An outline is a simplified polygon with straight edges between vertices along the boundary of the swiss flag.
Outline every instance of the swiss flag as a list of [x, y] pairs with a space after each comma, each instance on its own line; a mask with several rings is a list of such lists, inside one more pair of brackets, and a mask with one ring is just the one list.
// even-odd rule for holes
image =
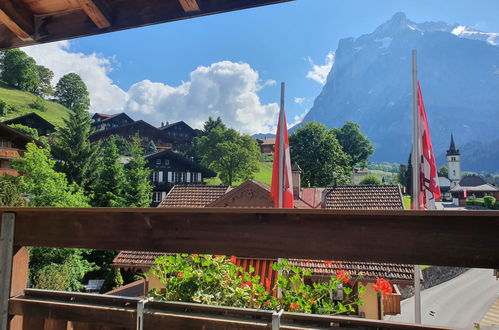
[[435, 210], [435, 200], [440, 199], [441, 195], [438, 179], [438, 174], [431, 141], [429, 128], [421, 90], [419, 83], [418, 84], [418, 97], [419, 119], [418, 121], [419, 125], [419, 138], [421, 142], [421, 160], [419, 172], [420, 174], [420, 184], [419, 209], [424, 209]]
[[[292, 176], [287, 125], [284, 107], [281, 107], [279, 118], [276, 138], [274, 152], [271, 189], [270, 196], [274, 203], [275, 208], [294, 208]], [[279, 203], [279, 193], [282, 192], [282, 204]], [[285, 151], [282, 153], [279, 151], [281, 150]]]

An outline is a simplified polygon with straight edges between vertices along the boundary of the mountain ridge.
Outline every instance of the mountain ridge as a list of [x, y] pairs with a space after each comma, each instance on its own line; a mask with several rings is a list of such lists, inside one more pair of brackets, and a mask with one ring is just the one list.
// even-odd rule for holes
[[499, 138], [499, 57], [499, 47], [494, 45], [496, 34], [486, 33], [456, 24], [448, 24], [444, 22], [434, 22], [414, 23], [402, 13], [396, 13], [390, 20], [382, 24], [371, 33], [355, 38], [340, 39], [335, 55], [335, 62], [328, 76], [326, 83], [303, 122], [318, 121], [329, 127], [340, 127], [348, 120], [357, 122], [376, 146], [372, 161], [405, 162], [410, 151], [411, 135], [412, 81], [411, 51], [415, 48], [418, 52], [419, 77], [430, 125], [435, 154], [445, 151], [452, 131], [463, 144], [476, 140], [481, 136]]

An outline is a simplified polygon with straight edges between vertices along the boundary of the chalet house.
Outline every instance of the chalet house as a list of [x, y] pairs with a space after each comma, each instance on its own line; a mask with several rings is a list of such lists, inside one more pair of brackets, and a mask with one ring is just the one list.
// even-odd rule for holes
[[144, 156], [148, 163], [147, 166], [152, 169], [151, 180], [154, 187], [153, 191], [152, 204], [155, 207], [164, 199], [173, 186], [179, 184], [194, 185], [198, 185], [202, 184], [204, 179], [215, 177], [216, 173], [175, 152], [167, 150]]
[[174, 139], [171, 138], [165, 135], [162, 131], [142, 120], [138, 120], [121, 126], [117, 126], [98, 131], [92, 134], [90, 138], [91, 141], [106, 139], [113, 135], [117, 135], [122, 137], [129, 141], [131, 141], [135, 135], [139, 136], [142, 142], [142, 147], [146, 147], [150, 141], [153, 141], [159, 151], [173, 148]]
[[[352, 289], [357, 290], [359, 282], [366, 286], [366, 293], [360, 294], [365, 304], [357, 309], [358, 315], [367, 318], [377, 319], [389, 314], [400, 314], [400, 294], [398, 290], [398, 285], [409, 285], [413, 283], [413, 265], [407, 265], [384, 263], [356, 262], [343, 262], [339, 261], [327, 264], [320, 260], [313, 260], [291, 259], [290, 263], [295, 266], [303, 267], [312, 271], [312, 277], [305, 279], [310, 282], [327, 280], [336, 274], [338, 270], [347, 270], [355, 278], [359, 278]], [[158, 206], [167, 208], [174, 207], [250, 207], [273, 208], [273, 202], [270, 198], [270, 187], [264, 183], [249, 180], [235, 188], [225, 186], [175, 185]], [[295, 196], [295, 207], [311, 208], [346, 209], [403, 209], [402, 196], [397, 185], [367, 186], [356, 186], [296, 189], [303, 196]], [[149, 252], [121, 251], [113, 262], [113, 267], [145, 271], [155, 265], [154, 260], [165, 253]], [[247, 271], [251, 265], [255, 270], [255, 275], [260, 275], [261, 283], [265, 287], [272, 287], [276, 284], [277, 274], [270, 266], [278, 259], [256, 259], [238, 256], [236, 264]], [[145, 281], [132, 283], [114, 294], [120, 295], [124, 292], [146, 292], [153, 288], [161, 288], [161, 284], [156, 278], [148, 276]], [[391, 281], [394, 286], [394, 293], [389, 296], [380, 296], [371, 288], [377, 277], [382, 277]], [[322, 197], [323, 201], [316, 201]], [[301, 198], [307, 196], [305, 200]]]
[[19, 158], [23, 156], [26, 149], [26, 144], [30, 142], [34, 142], [41, 146], [41, 144], [32, 138], [0, 122], [0, 176], [6, 175], [19, 176], [18, 172], [11, 168], [10, 163], [12, 159]]
[[481, 177], [474, 175], [470, 175], [462, 178], [454, 187], [449, 190], [452, 196], [453, 203], [458, 206], [466, 206], [466, 198], [473, 196], [477, 198], [482, 198], [485, 196], [493, 196], [497, 199], [499, 199], [499, 188], [495, 187], [492, 185], [486, 183]]
[[170, 123], [166, 122], [166, 124], [162, 123], [159, 129], [165, 133], [165, 134], [178, 142], [175, 144], [181, 145], [186, 144], [190, 144], [194, 138], [198, 135], [197, 131], [192, 128], [183, 121], [178, 121], [180, 122]]
[[359, 185], [362, 180], [365, 176], [369, 175], [369, 170], [366, 168], [355, 168], [353, 169], [352, 178], [352, 184], [357, 185]]
[[91, 126], [94, 130], [99, 131], [108, 129], [122, 126], [133, 123], [135, 121], [129, 117], [126, 113], [122, 113], [110, 115], [101, 113], [95, 113], [92, 117], [93, 122], [92, 122]]
[[275, 140], [277, 139], [273, 138], [259, 138], [261, 139], [256, 139], [257, 143], [259, 144], [260, 150], [263, 155], [270, 155], [270, 156], [274, 154]]
[[54, 125], [36, 113], [32, 111], [31, 113], [7, 120], [6, 119], [3, 123], [7, 125], [14, 124], [19, 124], [36, 129], [39, 136], [47, 136], [53, 133], [56, 129]]

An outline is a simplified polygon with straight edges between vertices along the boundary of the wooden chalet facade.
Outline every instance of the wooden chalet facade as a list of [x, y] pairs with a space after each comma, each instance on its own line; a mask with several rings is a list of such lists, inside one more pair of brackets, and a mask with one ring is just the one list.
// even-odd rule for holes
[[33, 111], [32, 113], [27, 114], [14, 118], [2, 122], [7, 125], [14, 124], [19, 124], [36, 129], [39, 136], [47, 136], [53, 133], [56, 129], [54, 125]]
[[173, 186], [177, 184], [192, 185], [198, 185], [203, 184], [203, 179], [215, 177], [216, 173], [173, 151], [169, 150], [165, 150], [160, 152], [145, 156], [147, 162], [147, 167], [152, 168], [151, 181], [154, 186], [152, 200], [152, 206], [156, 207], [166, 196]]
[[176, 140], [176, 144], [180, 145], [185, 144], [191, 143], [194, 138], [198, 135], [196, 130], [195, 130], [183, 121], [172, 123], [161, 123], [162, 125], [158, 128], [162, 131], [168, 136]]
[[144, 148], [148, 145], [150, 141], [153, 141], [159, 151], [173, 148], [174, 140], [164, 134], [162, 131], [142, 120], [139, 120], [134, 122], [123, 125], [102, 130], [96, 132], [91, 135], [90, 140], [94, 141], [108, 138], [113, 135], [120, 136], [129, 141], [131, 141], [136, 134], [141, 138], [141, 144]]
[[26, 145], [27, 143], [35, 141], [35, 143], [40, 144], [32, 138], [0, 122], [0, 176], [7, 175], [18, 176], [18, 172], [13, 169], [10, 164], [12, 159], [21, 158], [26, 150]]
[[261, 153], [264, 155], [272, 155], [274, 154], [275, 144], [276, 138], [260, 138], [256, 140], [260, 148]]
[[91, 126], [94, 130], [99, 131], [122, 126], [134, 123], [134, 120], [127, 115], [126, 113], [122, 113], [111, 115], [100, 113], [95, 113], [92, 117], [93, 122]]

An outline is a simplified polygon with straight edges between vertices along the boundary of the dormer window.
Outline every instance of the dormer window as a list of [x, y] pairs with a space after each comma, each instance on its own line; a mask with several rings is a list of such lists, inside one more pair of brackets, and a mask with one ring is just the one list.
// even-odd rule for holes
[[156, 164], [159, 165], [161, 164], [161, 159], [156, 159]]

